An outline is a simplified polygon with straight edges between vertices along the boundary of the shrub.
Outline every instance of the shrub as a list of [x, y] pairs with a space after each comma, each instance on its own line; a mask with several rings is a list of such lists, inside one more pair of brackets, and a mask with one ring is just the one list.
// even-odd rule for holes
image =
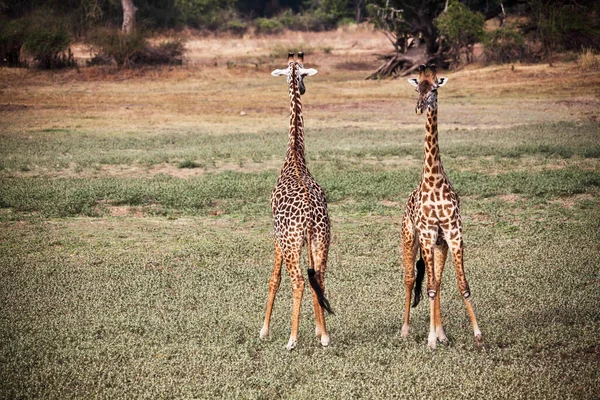
[[[316, 8], [295, 15], [291, 10], [285, 10], [274, 18], [285, 28], [295, 31], [321, 31], [338, 27], [338, 18], [333, 14], [325, 12], [322, 8]], [[343, 19], [343, 23], [348, 20]]]
[[247, 32], [248, 28], [248, 23], [245, 22], [238, 18], [234, 18], [226, 23], [224, 27], [225, 30], [233, 35], [242, 36]]
[[54, 69], [77, 66], [69, 47], [71, 40], [71, 36], [64, 26], [59, 24], [52, 26], [42, 23], [42, 24], [31, 27], [24, 42], [23, 49], [32, 56], [38, 67], [44, 69]]
[[69, 47], [72, 39], [70, 32], [63, 19], [57, 18], [49, 11], [39, 11], [31, 15], [2, 24], [0, 28], [0, 49], [1, 63], [13, 67], [23, 66], [21, 59], [21, 51], [29, 55], [40, 69], [53, 69], [77, 66]]
[[98, 29], [93, 32], [90, 38], [93, 46], [97, 49], [97, 57], [113, 60], [119, 66], [134, 66], [137, 58], [144, 52], [145, 48], [149, 45], [144, 35], [140, 30], [129, 34], [124, 33], [119, 30], [111, 29], [105, 29]]
[[128, 34], [124, 33], [119, 30], [109, 29], [99, 29], [92, 33], [90, 38], [92, 45], [96, 50], [96, 54], [89, 63], [90, 65], [114, 62], [121, 67], [131, 67], [139, 65], [182, 64], [182, 60], [185, 49], [182, 41], [179, 39], [168, 40], [157, 45], [153, 45], [148, 42], [144, 33], [139, 31]]
[[449, 54], [452, 58], [452, 62], [455, 67], [460, 63], [460, 56], [464, 49], [467, 49], [467, 62], [471, 62], [472, 50], [472, 45], [483, 38], [483, 26], [485, 22], [485, 17], [480, 13], [470, 11], [468, 7], [458, 1], [454, 0], [449, 5], [447, 10], [436, 19], [435, 24], [441, 35], [445, 36], [450, 43], [451, 47]]
[[19, 19], [8, 22], [6, 21], [0, 21], [0, 65], [6, 65], [10, 67], [19, 67], [23, 66], [20, 55], [21, 49], [26, 39], [26, 29], [27, 25], [24, 19]]
[[593, 50], [588, 48], [583, 50], [583, 51], [579, 56], [579, 62], [581, 66], [584, 70], [600, 70], [600, 55], [595, 54]]
[[524, 36], [519, 31], [516, 27], [508, 25], [487, 33], [484, 35], [484, 43], [486, 60], [495, 62], [508, 63], [518, 61], [525, 59], [527, 51], [527, 48]]
[[283, 31], [284, 27], [282, 23], [275, 19], [257, 18], [254, 22], [256, 29], [256, 33], [267, 34], [274, 34], [279, 33]]
[[582, 47], [600, 49], [600, 21], [597, 12], [593, 7], [562, 0], [531, 0], [529, 4], [531, 8], [531, 17], [524, 27], [534, 40], [542, 44], [546, 57], [549, 58], [557, 51], [582, 49]]

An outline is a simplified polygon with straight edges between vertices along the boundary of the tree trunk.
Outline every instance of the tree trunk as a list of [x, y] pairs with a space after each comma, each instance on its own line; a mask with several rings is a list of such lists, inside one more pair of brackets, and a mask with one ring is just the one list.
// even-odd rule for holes
[[123, 20], [122, 31], [127, 34], [132, 33], [135, 29], [135, 25], [136, 19], [135, 15], [138, 9], [134, 4], [132, 0], [121, 0], [123, 11]]
[[356, 0], [356, 22], [358, 23], [362, 22], [363, 16], [362, 18], [362, 13], [363, 1], [365, 0]]

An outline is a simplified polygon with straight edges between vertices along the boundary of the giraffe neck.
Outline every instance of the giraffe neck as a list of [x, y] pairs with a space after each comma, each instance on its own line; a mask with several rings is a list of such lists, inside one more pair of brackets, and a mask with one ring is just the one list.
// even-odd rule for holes
[[438, 140], [437, 117], [437, 104], [428, 107], [427, 113], [426, 130], [424, 149], [423, 180], [430, 176], [438, 176], [444, 174], [440, 156]]
[[292, 66], [292, 75], [290, 78], [289, 88], [290, 104], [290, 123], [288, 145], [286, 157], [286, 161], [287, 163], [291, 162], [299, 166], [305, 166], [304, 139], [304, 130], [301, 98], [300, 96], [299, 85], [296, 68]]

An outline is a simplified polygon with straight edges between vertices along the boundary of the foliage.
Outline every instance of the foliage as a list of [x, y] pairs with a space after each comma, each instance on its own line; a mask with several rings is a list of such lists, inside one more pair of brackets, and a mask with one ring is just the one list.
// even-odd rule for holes
[[433, 22], [440, 14], [444, 10], [445, 0], [426, 0], [422, 1], [408, 0], [370, 0], [367, 6], [367, 11], [372, 22], [387, 34], [397, 52], [404, 52], [408, 49], [407, 44], [408, 37], [416, 38], [424, 43], [429, 54], [433, 54], [437, 52], [439, 48], [438, 37], [438, 31]]
[[584, 70], [600, 70], [600, 55], [597, 54], [591, 49], [588, 48], [583, 50], [579, 57], [579, 62], [581, 66]]
[[319, 14], [326, 18], [336, 22], [342, 20], [346, 18], [352, 18], [353, 14], [352, 1], [348, 0], [323, 0], [317, 1], [313, 0], [313, 1], [308, 2], [309, 7], [307, 8], [314, 10]]
[[483, 26], [485, 22], [483, 14], [469, 10], [466, 6], [456, 0], [453, 0], [449, 5], [446, 11], [444, 12], [436, 19], [435, 24], [441, 34], [449, 41], [450, 45], [449, 55], [452, 59], [452, 64], [456, 67], [460, 62], [461, 53], [466, 53], [468, 62], [472, 62], [472, 45], [480, 40], [483, 36]]
[[61, 18], [56, 17], [50, 13], [46, 14], [42, 11], [35, 14], [28, 18], [29, 25], [26, 31], [26, 37], [23, 44], [23, 50], [28, 54], [32, 56], [37, 66], [42, 69], [54, 69], [77, 66], [69, 47], [72, 37], [69, 29]]
[[151, 44], [146, 40], [146, 35], [143, 31], [139, 30], [129, 34], [124, 33], [118, 30], [103, 28], [94, 31], [90, 38], [92, 44], [96, 51], [96, 55], [92, 60], [92, 64], [97, 63], [115, 62], [119, 67], [132, 67], [138, 65], [181, 64], [185, 49], [182, 41], [178, 39], [169, 40], [156, 45]]
[[255, 27], [257, 33], [266, 34], [273, 34], [280, 33], [284, 28], [283, 24], [276, 19], [258, 18], [254, 22]]
[[463, 4], [455, 0], [449, 4], [448, 9], [437, 18], [435, 24], [441, 34], [446, 36], [451, 43], [462, 47], [480, 40], [483, 35], [483, 26], [485, 21], [483, 14], [471, 11]]
[[523, 60], [527, 52], [527, 48], [524, 36], [520, 32], [514, 25], [506, 25], [498, 29], [488, 32], [484, 36], [484, 41], [486, 60], [503, 63], [508, 63]]
[[533, 39], [539, 41], [543, 46], [546, 57], [550, 57], [555, 52], [568, 49], [579, 49], [584, 47], [600, 49], [600, 20], [597, 9], [593, 10], [592, 6], [568, 1], [533, 0], [529, 3], [530, 9], [530, 20], [523, 26], [524, 30], [530, 34]]
[[28, 25], [24, 18], [10, 21], [0, 21], [0, 65], [6, 65], [10, 67], [19, 67], [23, 65], [20, 55], [21, 49], [27, 37], [27, 27]]

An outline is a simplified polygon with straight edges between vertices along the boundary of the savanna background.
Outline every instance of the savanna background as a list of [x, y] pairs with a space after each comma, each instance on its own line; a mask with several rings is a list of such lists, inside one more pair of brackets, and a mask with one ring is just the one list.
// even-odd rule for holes
[[[325, 0], [289, 1], [134, 0], [133, 24], [124, 0], [0, 1], [0, 252], [0, 398], [466, 398], [598, 398], [600, 394], [600, 131], [599, 16], [597, 2], [543, 1], [375, 1]], [[413, 310], [409, 339], [400, 338], [404, 289], [399, 242], [403, 204], [420, 179], [425, 118], [413, 114], [417, 95], [405, 79], [422, 62], [434, 62], [450, 82], [439, 91], [440, 147], [444, 166], [461, 199], [464, 228], [466, 270], [487, 347], [477, 350], [450, 260], [443, 275], [442, 316], [450, 343], [431, 352], [427, 347], [429, 312], [426, 301]], [[305, 65], [320, 72], [307, 79], [303, 102], [307, 163], [327, 194], [333, 235], [326, 280], [328, 297], [336, 314], [326, 317], [333, 343], [325, 349], [316, 341], [310, 295], [304, 297], [298, 349], [285, 351], [290, 327], [291, 291], [285, 274], [276, 300], [270, 338], [259, 341], [273, 256], [270, 197], [286, 152], [289, 108], [286, 80], [270, 76], [272, 69], [285, 67], [289, 51], [305, 51]]]

